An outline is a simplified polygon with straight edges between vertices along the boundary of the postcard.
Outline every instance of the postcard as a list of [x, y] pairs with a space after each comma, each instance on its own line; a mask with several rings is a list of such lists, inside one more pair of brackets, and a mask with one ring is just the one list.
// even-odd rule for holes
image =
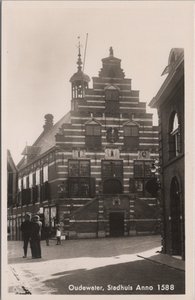
[[121, 299], [193, 299], [194, 257], [193, 206], [193, 125], [193, 35], [194, 5], [192, 1], [47, 1], [3, 1], [2, 6], [2, 219], [2, 242], [1, 291], [3, 300], [19, 299], [22, 294], [24, 299], [51, 299], [55, 298], [80, 299], [90, 298]]

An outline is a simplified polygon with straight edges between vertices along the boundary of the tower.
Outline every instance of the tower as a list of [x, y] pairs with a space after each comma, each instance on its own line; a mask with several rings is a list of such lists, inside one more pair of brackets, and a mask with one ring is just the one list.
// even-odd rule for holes
[[73, 75], [70, 79], [71, 84], [72, 88], [72, 95], [71, 106], [71, 110], [75, 111], [78, 107], [78, 100], [84, 98], [86, 89], [88, 89], [88, 84], [90, 80], [89, 76], [85, 74], [82, 70], [82, 64], [80, 48], [80, 40], [79, 42], [78, 49], [78, 53], [77, 68], [78, 68], [77, 72], [73, 74]]

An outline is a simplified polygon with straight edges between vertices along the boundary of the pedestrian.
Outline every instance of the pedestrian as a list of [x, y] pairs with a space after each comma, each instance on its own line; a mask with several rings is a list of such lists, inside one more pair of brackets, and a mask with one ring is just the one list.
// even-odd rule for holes
[[32, 225], [31, 238], [31, 242], [32, 258], [41, 258], [41, 243], [40, 245], [41, 240], [41, 236], [42, 222], [40, 221], [40, 217], [37, 215], [35, 215], [32, 220]]
[[57, 225], [56, 234], [57, 241], [56, 245], [61, 245], [61, 232], [60, 225]]
[[50, 228], [48, 224], [46, 224], [44, 228], [44, 236], [46, 241], [46, 245], [49, 246], [49, 240], [51, 233], [51, 232]]
[[23, 242], [24, 242], [23, 245], [24, 253], [23, 258], [26, 258], [27, 256], [28, 243], [30, 242], [31, 232], [32, 228], [31, 215], [28, 213], [26, 213], [25, 217], [25, 221], [22, 222], [21, 227]]

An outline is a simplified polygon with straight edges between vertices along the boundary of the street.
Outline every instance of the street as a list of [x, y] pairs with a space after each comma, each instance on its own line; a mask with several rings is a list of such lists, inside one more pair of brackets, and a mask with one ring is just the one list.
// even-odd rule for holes
[[62, 241], [62, 245], [56, 245], [56, 240], [51, 240], [49, 246], [46, 246], [45, 240], [41, 242], [42, 250], [42, 259], [31, 259], [30, 247], [28, 250], [28, 256], [26, 259], [22, 258], [23, 254], [23, 243], [20, 241], [8, 241], [8, 279], [9, 293], [16, 294], [67, 294], [71, 295], [80, 294], [181, 294], [185, 293], [185, 273], [183, 267], [183, 263], [178, 259], [167, 256], [159, 253], [160, 247], [160, 237], [156, 235], [151, 236], [143, 236], [116, 238], [112, 238], [73, 240]]

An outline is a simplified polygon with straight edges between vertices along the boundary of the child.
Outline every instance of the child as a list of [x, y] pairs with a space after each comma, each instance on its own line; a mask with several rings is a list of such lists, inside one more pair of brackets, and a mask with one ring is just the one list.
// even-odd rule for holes
[[44, 232], [46, 243], [47, 246], [49, 246], [49, 240], [51, 232], [49, 225], [45, 225]]
[[57, 225], [56, 235], [57, 241], [56, 245], [61, 245], [61, 230], [59, 225]]

